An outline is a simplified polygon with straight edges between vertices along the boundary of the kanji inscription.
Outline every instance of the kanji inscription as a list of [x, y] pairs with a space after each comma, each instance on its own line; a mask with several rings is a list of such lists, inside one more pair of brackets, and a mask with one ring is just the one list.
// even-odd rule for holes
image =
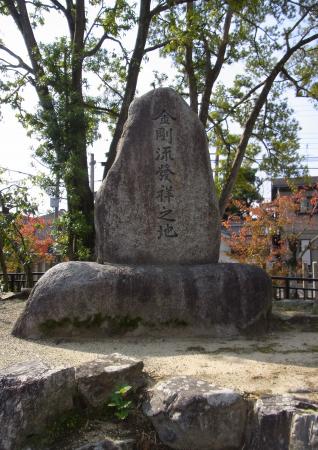
[[173, 123], [174, 119], [164, 110], [159, 118], [155, 119], [154, 136], [154, 150], [156, 186], [156, 194], [155, 199], [157, 210], [157, 237], [159, 240], [164, 239], [169, 239], [178, 237], [176, 214], [175, 175], [176, 177], [176, 144], [175, 128]]

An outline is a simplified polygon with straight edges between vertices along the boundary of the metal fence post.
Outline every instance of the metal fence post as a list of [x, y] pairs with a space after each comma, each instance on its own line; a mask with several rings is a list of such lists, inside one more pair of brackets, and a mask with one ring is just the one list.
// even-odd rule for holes
[[[308, 288], [308, 284], [307, 280], [303, 280], [303, 296], [304, 300], [309, 297], [308, 295], [308, 291], [306, 289]], [[308, 269], [307, 264], [303, 262], [302, 265], [302, 275], [304, 279], [308, 278]]]
[[289, 280], [287, 277], [285, 280], [285, 299], [289, 299], [290, 297], [289, 298], [290, 294], [290, 289]]
[[313, 284], [312, 282], [313, 287], [312, 296], [314, 300], [317, 300], [317, 292], [316, 290], [318, 286], [317, 287], [317, 283], [315, 280], [318, 276], [318, 265], [317, 261], [313, 261], [312, 266], [312, 270]]
[[10, 277], [10, 291], [13, 292], [14, 292], [14, 286], [15, 284], [14, 275], [13, 274], [9, 275]]

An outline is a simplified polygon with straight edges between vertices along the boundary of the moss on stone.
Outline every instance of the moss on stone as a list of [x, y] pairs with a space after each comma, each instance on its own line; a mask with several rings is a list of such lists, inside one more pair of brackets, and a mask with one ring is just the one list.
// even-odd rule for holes
[[136, 317], [132, 318], [127, 315], [126, 316], [120, 317], [109, 317], [105, 318], [109, 324], [111, 332], [116, 333], [131, 331], [135, 330], [140, 325], [142, 321], [141, 317]]
[[44, 322], [40, 326], [40, 331], [47, 335], [52, 334], [56, 331], [66, 328], [72, 327], [76, 329], [87, 330], [101, 328], [104, 323], [106, 322], [108, 326], [104, 329], [108, 328], [110, 333], [121, 333], [133, 330], [137, 328], [142, 320], [140, 317], [136, 317], [132, 318], [127, 315], [122, 317], [118, 317], [104, 316], [100, 313], [99, 313], [82, 320], [76, 317], [74, 319], [66, 318], [59, 320], [50, 319]]
[[275, 348], [276, 344], [269, 344], [267, 345], [259, 346], [255, 346], [255, 351], [266, 354], [273, 353], [277, 352]]
[[188, 323], [186, 321], [178, 319], [173, 319], [162, 323], [163, 326], [182, 327], [188, 326]]
[[46, 321], [42, 323], [41, 323], [39, 327], [42, 332], [46, 334], [51, 332], [57, 328], [61, 328], [71, 324], [71, 320], [68, 318], [64, 318], [60, 320], [49, 319]]

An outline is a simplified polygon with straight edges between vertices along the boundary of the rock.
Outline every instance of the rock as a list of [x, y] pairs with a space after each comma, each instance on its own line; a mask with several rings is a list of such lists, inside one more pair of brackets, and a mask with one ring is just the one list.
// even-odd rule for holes
[[14, 365], [0, 372], [0, 450], [17, 450], [25, 439], [29, 436], [40, 434], [48, 424], [51, 419], [73, 408], [73, 396], [75, 384], [75, 373], [74, 368], [52, 368], [42, 362], [36, 361]]
[[317, 405], [286, 395], [257, 399], [254, 409], [254, 419], [250, 431], [249, 445], [247, 448], [251, 450], [318, 450], [318, 421], [318, 414]]
[[97, 194], [95, 210], [96, 235], [98, 263], [142, 264], [199, 264], [214, 263], [218, 261], [220, 241], [220, 220], [216, 193], [213, 181], [206, 134], [202, 125], [197, 116], [176, 92], [168, 88], [159, 88], [148, 93], [137, 99], [131, 104], [127, 121], [118, 147], [116, 160]]
[[55, 266], [43, 275], [34, 288], [24, 311], [13, 328], [13, 335], [26, 338], [36, 338], [44, 336], [55, 336], [66, 337], [73, 336], [123, 334], [131, 331], [142, 333], [169, 332], [180, 331], [195, 335], [207, 334], [223, 336], [244, 333], [259, 333], [267, 330], [272, 296], [271, 281], [267, 274], [257, 267], [239, 264], [219, 264], [160, 266], [149, 265], [145, 266], [104, 265], [88, 262], [67, 262]]
[[309, 413], [304, 411], [300, 412], [295, 413], [292, 420], [291, 427], [290, 435], [289, 450], [318, 450], [318, 411]]
[[247, 416], [247, 404], [240, 394], [230, 389], [218, 388], [204, 381], [198, 380], [186, 376], [173, 378], [159, 383], [149, 392], [149, 398], [144, 404], [143, 408], [144, 412], [151, 420], [162, 442], [171, 448], [183, 450], [192, 448], [198, 450], [233, 450], [242, 448]]
[[99, 358], [76, 367], [76, 371], [75, 375], [78, 391], [88, 406], [93, 407], [100, 407], [106, 403], [110, 396], [119, 385], [131, 385], [134, 391], [145, 384], [145, 379], [142, 372], [143, 368], [143, 362], [139, 360], [115, 353], [101, 358]]
[[276, 396], [257, 400], [255, 404], [254, 413], [255, 420], [252, 429], [252, 434], [250, 446], [251, 450], [281, 450], [288, 449], [290, 426], [294, 410], [297, 402], [291, 397], [287, 396]]
[[78, 448], [75, 450], [133, 450], [135, 447], [135, 441], [131, 439], [116, 441], [109, 438], [105, 439], [105, 440], [90, 444], [85, 445]]

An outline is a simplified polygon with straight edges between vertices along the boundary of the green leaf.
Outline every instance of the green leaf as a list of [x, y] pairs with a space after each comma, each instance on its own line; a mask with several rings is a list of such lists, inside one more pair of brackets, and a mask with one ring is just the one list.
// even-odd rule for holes
[[115, 394], [124, 395], [133, 388], [132, 387], [132, 386], [126, 385], [119, 388], [119, 389], [115, 391], [117, 393]]

